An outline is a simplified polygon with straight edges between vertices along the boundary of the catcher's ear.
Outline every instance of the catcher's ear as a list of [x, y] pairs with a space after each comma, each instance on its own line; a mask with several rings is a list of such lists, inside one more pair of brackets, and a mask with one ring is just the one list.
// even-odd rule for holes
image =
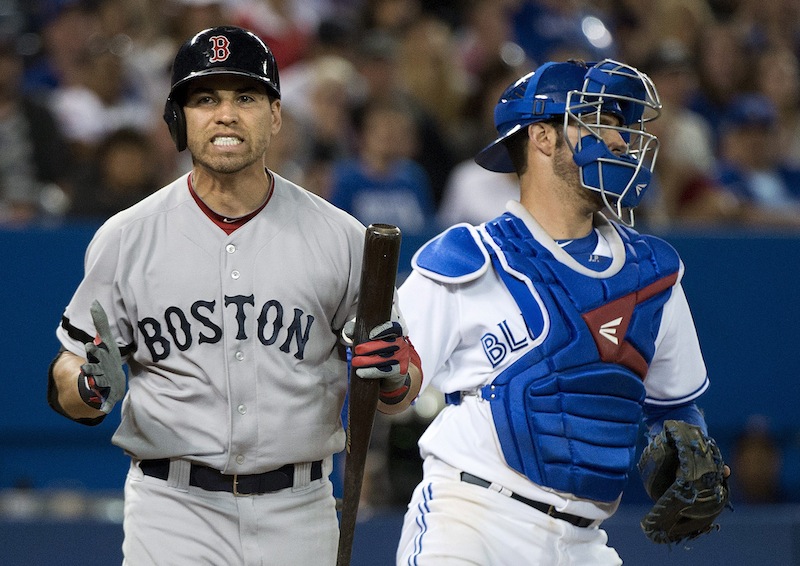
[[166, 100], [163, 118], [168, 126], [172, 138], [179, 152], [185, 150], [187, 146], [186, 135], [186, 128], [184, 112], [180, 104], [171, 97]]

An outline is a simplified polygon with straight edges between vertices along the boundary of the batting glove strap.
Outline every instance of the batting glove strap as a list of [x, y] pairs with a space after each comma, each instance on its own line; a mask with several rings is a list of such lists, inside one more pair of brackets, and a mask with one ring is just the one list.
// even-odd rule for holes
[[97, 386], [94, 377], [86, 374], [82, 368], [77, 379], [77, 384], [79, 393], [83, 401], [89, 406], [95, 409], [100, 409], [108, 394], [110, 388]]
[[408, 393], [411, 383], [411, 379], [410, 375], [406, 375], [401, 386], [391, 390], [384, 390], [385, 386], [390, 388], [391, 384], [383, 381], [381, 385], [381, 390], [379, 394], [379, 400], [386, 405], [393, 405], [402, 401]]

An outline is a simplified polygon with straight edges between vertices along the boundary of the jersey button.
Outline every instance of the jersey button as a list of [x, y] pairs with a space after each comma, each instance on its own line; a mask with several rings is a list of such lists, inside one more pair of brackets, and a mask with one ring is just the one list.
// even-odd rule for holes
[[242, 404], [237, 407], [238, 412], [242, 415], [246, 414], [247, 410], [246, 406], [243, 404]]
[[235, 459], [238, 465], [239, 464], [243, 464], [245, 460], [245, 457], [242, 455], [237, 455]]
[[232, 244], [228, 244], [226, 247], [226, 251], [231, 254], [235, 252], [236, 250], [236, 246]]
[[237, 270], [235, 270], [231, 272], [231, 277], [234, 279], [238, 279], [240, 276], [240, 272]]
[[239, 361], [243, 361], [245, 357], [243, 352], [239, 351], [238, 350], [235, 354], [235, 358]]

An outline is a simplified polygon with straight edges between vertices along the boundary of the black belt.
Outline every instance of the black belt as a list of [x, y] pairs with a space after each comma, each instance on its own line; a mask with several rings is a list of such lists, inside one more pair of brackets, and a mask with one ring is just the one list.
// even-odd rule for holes
[[[566, 521], [573, 525], [584, 529], [596, 521], [595, 520], [582, 517], [557, 511], [554, 506], [529, 499], [512, 492], [508, 492], [510, 497], [552, 517]], [[461, 472], [461, 481], [478, 486], [486, 488], [490, 487], [492, 483], [480, 478], [466, 472]]]
[[[278, 469], [259, 474], [243, 475], [225, 475], [212, 468], [191, 463], [189, 484], [210, 491], [224, 491], [239, 495], [251, 495], [269, 493], [292, 487], [294, 483], [295, 464], [287, 464]], [[165, 480], [169, 477], [170, 459], [142, 460], [139, 465], [145, 475]], [[311, 464], [310, 480], [316, 480], [322, 478], [322, 461], [316, 461]]]

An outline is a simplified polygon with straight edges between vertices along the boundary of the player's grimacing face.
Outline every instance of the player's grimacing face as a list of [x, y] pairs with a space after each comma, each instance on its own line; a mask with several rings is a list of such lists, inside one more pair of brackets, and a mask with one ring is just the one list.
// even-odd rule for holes
[[235, 173], [252, 166], [262, 169], [264, 156], [274, 135], [279, 131], [281, 124], [280, 101], [276, 100], [271, 103], [265, 87], [259, 82], [250, 78], [233, 75], [213, 75], [193, 80], [187, 91], [184, 113], [186, 118], [187, 146], [196, 163], [218, 173]]

